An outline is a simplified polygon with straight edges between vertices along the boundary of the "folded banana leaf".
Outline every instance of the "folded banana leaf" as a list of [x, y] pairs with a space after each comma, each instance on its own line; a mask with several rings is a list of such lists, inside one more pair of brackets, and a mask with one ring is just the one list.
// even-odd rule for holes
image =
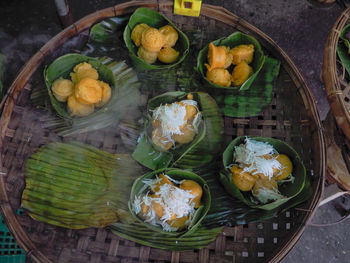
[[257, 222], [275, 217], [279, 214], [308, 200], [312, 195], [312, 191], [309, 180], [307, 180], [303, 189], [300, 194], [299, 194], [282, 205], [271, 210], [265, 210], [252, 207], [228, 193], [218, 179], [218, 173], [222, 166], [222, 161], [218, 160], [208, 165], [194, 170], [195, 173], [200, 175], [207, 183], [210, 189], [212, 202], [210, 210], [202, 222], [202, 226], [209, 228], [224, 226], [244, 225], [253, 222]]
[[171, 103], [185, 99], [188, 93], [178, 91], [176, 92], [169, 92], [153, 98], [148, 102], [147, 113], [145, 124], [145, 132], [141, 136], [138, 144], [132, 155], [139, 163], [153, 170], [164, 168], [169, 166], [183, 168], [192, 168], [201, 166], [212, 161], [216, 154], [220, 150], [223, 137], [223, 120], [220, 112], [213, 98], [206, 93], [202, 92], [197, 92], [191, 93], [198, 104], [199, 110], [202, 114], [203, 121], [202, 121], [198, 132], [193, 141], [177, 148], [176, 147], [167, 151], [159, 151], [153, 144], [151, 138], [151, 133], [150, 129], [152, 120], [151, 114], [152, 110], [162, 104]]
[[[183, 61], [189, 51], [189, 41], [186, 35], [178, 28], [167, 18], [161, 14], [153, 10], [146, 8], [138, 8], [131, 16], [127, 25], [124, 32], [124, 38], [125, 44], [129, 50], [129, 54], [137, 70], [150, 70], [169, 69], [177, 65]], [[154, 64], [149, 64], [144, 61], [139, 57], [137, 55], [137, 48], [131, 39], [131, 32], [134, 27], [140, 23], [144, 23], [151, 27], [158, 28], [169, 24], [175, 28], [178, 33], [178, 39], [175, 46], [173, 48], [180, 52], [179, 59], [175, 62], [171, 64], [164, 64], [157, 62]]]
[[22, 195], [21, 205], [32, 218], [51, 224], [67, 228], [78, 229], [90, 227], [104, 227], [119, 220], [129, 223], [133, 221], [128, 209], [128, 202], [133, 181], [142, 174], [142, 168], [127, 154], [111, 154], [79, 142], [71, 142], [69, 143], [51, 143], [42, 147], [28, 159], [25, 169], [25, 178], [26, 186]]
[[343, 29], [340, 35], [337, 47], [337, 53], [339, 57], [349, 76], [350, 76], [350, 44], [349, 39], [350, 41], [349, 35], [350, 23], [343, 28]]
[[272, 102], [272, 93], [275, 82], [279, 73], [280, 65], [279, 61], [270, 57], [266, 57], [263, 67], [248, 90], [225, 90], [223, 89], [219, 91], [215, 89], [208, 90], [208, 91], [216, 101], [222, 112], [225, 116], [234, 117], [241, 117], [256, 116], [266, 107]]
[[[194, 233], [201, 223], [210, 208], [211, 202], [209, 187], [205, 181], [201, 177], [194, 173], [189, 171], [171, 168], [166, 169], [162, 169], [150, 172], [135, 180], [130, 194], [129, 207], [130, 212], [134, 215], [134, 217], [137, 221], [153, 231], [160, 233], [164, 236], [181, 237], [189, 236]], [[166, 174], [171, 178], [178, 181], [185, 180], [192, 180], [196, 182], [201, 186], [203, 190], [203, 194], [201, 200], [201, 205], [196, 211], [190, 225], [185, 230], [174, 232], [168, 232], [164, 231], [162, 227], [153, 225], [145, 222], [134, 213], [132, 206], [134, 202], [136, 196], [140, 196], [146, 189], [144, 189], [145, 184], [144, 181], [146, 179], [154, 179], [156, 175], [158, 175], [161, 173]]]
[[254, 52], [254, 56], [251, 65], [253, 69], [253, 74], [239, 87], [230, 86], [232, 87], [224, 87], [216, 84], [210, 81], [206, 77], [206, 71], [205, 63], [207, 63], [208, 49], [209, 51], [209, 43], [199, 52], [197, 62], [197, 69], [200, 73], [203, 79], [204, 79], [208, 86], [221, 91], [225, 90], [229, 91], [238, 90], [245, 90], [249, 89], [256, 77], [259, 73], [264, 63], [265, 59], [263, 52], [259, 43], [255, 38], [246, 34], [240, 32], [236, 32], [227, 37], [221, 38], [211, 42], [216, 46], [228, 46], [232, 48], [239, 45], [246, 44], [253, 44], [255, 48]]
[[229, 166], [233, 163], [233, 154], [235, 147], [243, 143], [246, 137], [241, 136], [233, 140], [226, 149], [223, 154], [223, 162], [224, 168], [222, 172], [220, 172], [220, 180], [227, 192], [247, 205], [256, 208], [267, 210], [272, 210], [279, 207], [300, 194], [305, 187], [306, 177], [306, 170], [297, 152], [287, 144], [279, 140], [270, 138], [258, 137], [251, 137], [251, 139], [262, 142], [267, 142], [274, 147], [277, 152], [281, 154], [286, 154], [291, 160], [293, 164], [293, 175], [295, 179], [294, 182], [287, 182], [279, 186], [279, 190], [283, 197], [269, 203], [265, 204], [258, 203], [253, 201], [253, 196], [250, 194], [247, 195], [243, 194], [231, 180], [232, 176]]
[[[60, 136], [65, 136], [104, 128], [113, 124], [118, 123], [125, 113], [134, 109], [140, 105], [140, 100], [139, 83], [135, 72], [123, 62], [117, 62], [107, 57], [103, 57], [98, 59], [85, 56], [78, 54], [67, 54], [56, 59], [50, 66], [45, 69], [44, 73], [45, 81], [51, 104], [60, 118], [55, 116], [45, 119], [44, 128], [53, 128]], [[60, 77], [68, 78], [75, 65], [82, 62], [88, 62], [97, 70], [101, 79], [110, 84], [112, 91], [112, 96], [108, 103], [90, 115], [85, 117], [72, 117], [68, 111], [65, 103], [57, 101], [52, 92], [51, 88], [53, 81]], [[35, 100], [43, 95], [43, 89], [33, 90], [32, 99]]]

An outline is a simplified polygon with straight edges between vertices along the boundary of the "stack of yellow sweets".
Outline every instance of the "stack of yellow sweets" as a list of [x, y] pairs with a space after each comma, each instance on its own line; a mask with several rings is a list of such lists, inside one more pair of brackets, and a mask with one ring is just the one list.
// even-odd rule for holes
[[[227, 46], [216, 46], [212, 43], [209, 44], [208, 59], [208, 64], [204, 64], [207, 68], [206, 76], [208, 80], [218, 85], [226, 87], [232, 86], [240, 86], [251, 76], [253, 72], [253, 68], [249, 64], [253, 61], [254, 51], [254, 45], [250, 44], [246, 45], [239, 45], [235, 47], [231, 48]], [[234, 66], [232, 74], [229, 73], [228, 68], [233, 64]]]
[[138, 48], [137, 54], [141, 59], [150, 64], [155, 63], [157, 59], [162, 62], [168, 64], [175, 62], [179, 56], [179, 52], [173, 48], [178, 40], [178, 34], [174, 27], [170, 25], [163, 26], [159, 29], [154, 28], [147, 25], [148, 24], [141, 23], [134, 27], [131, 33], [131, 38], [134, 43]]
[[76, 65], [70, 74], [71, 80], [62, 78], [60, 78], [54, 81], [51, 89], [56, 99], [61, 102], [67, 102], [67, 107], [72, 116], [87, 116], [94, 112], [95, 107], [101, 107], [107, 103], [111, 96], [111, 89], [108, 83], [98, 80], [99, 75], [96, 69], [92, 67], [90, 63], [84, 62]]

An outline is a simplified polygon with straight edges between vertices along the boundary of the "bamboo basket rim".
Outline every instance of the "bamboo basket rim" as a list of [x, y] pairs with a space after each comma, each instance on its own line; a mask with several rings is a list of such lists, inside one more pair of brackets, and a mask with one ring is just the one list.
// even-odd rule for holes
[[350, 7], [343, 11], [342, 13], [335, 22], [329, 33], [326, 43], [324, 53], [323, 65], [322, 72], [323, 70], [324, 81], [326, 89], [327, 97], [332, 112], [338, 125], [348, 141], [350, 141], [350, 112], [348, 111], [344, 102], [343, 95], [338, 77], [337, 70], [337, 46], [341, 32], [344, 27], [349, 19], [350, 15]]
[[[319, 136], [319, 141], [317, 141], [320, 151], [318, 154], [319, 158], [319, 167], [320, 175], [307, 213], [306, 220], [298, 226], [296, 230], [289, 240], [283, 244], [279, 252], [269, 258], [269, 262], [278, 262], [284, 258], [301, 237], [308, 223], [312, 218], [320, 201], [324, 187], [325, 163], [325, 145], [321, 122], [315, 101], [300, 72], [289, 57], [272, 39], [256, 28], [223, 7], [205, 4], [203, 2], [201, 10], [201, 15], [220, 21], [228, 25], [236, 26], [240, 29], [251, 29], [250, 34], [261, 38], [273, 47], [273, 54], [281, 58], [285, 62], [282, 63], [289, 75], [294, 76], [294, 80], [297, 88], [300, 92], [306, 108], [313, 116], [316, 126], [316, 132]], [[130, 1], [97, 11], [79, 20], [59, 33], [43, 46], [24, 66], [12, 84], [0, 105], [0, 109], [4, 108], [0, 120], [0, 148], [4, 148], [3, 141], [11, 116], [15, 101], [21, 91], [47, 55], [54, 46], [61, 46], [65, 39], [72, 37], [71, 30], [76, 35], [89, 28], [94, 24], [105, 18], [131, 13], [139, 7], [147, 7], [161, 12], [162, 8], [168, 8], [173, 6], [173, 1], [164, 0], [152, 0], [148, 1]], [[5, 180], [4, 176], [0, 176], [0, 198], [1, 202], [0, 209], [7, 226], [17, 242], [31, 258], [35, 262], [51, 262], [30, 239], [17, 219], [14, 212], [11, 207], [5, 185]], [[0, 172], [3, 171], [2, 160], [2, 156], [0, 156]]]

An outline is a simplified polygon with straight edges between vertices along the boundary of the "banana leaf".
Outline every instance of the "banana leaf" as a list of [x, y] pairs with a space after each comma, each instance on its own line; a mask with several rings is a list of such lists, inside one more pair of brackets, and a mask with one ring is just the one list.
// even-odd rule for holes
[[272, 93], [275, 82], [279, 73], [280, 65], [279, 61], [270, 57], [266, 57], [263, 67], [248, 90], [219, 90], [211, 89], [210, 93], [216, 101], [222, 112], [225, 116], [234, 117], [241, 117], [256, 116], [266, 107], [272, 102]]
[[[134, 65], [137, 70], [150, 70], [169, 69], [177, 65], [183, 61], [189, 51], [189, 41], [186, 35], [178, 28], [167, 18], [161, 14], [153, 10], [146, 8], [138, 8], [131, 16], [127, 25], [124, 31], [124, 41]], [[178, 33], [179, 37], [174, 49], [180, 52], [180, 56], [178, 60], [171, 64], [164, 64], [157, 62], [154, 64], [149, 64], [147, 63], [137, 56], [137, 47], [133, 43], [131, 39], [131, 31], [136, 25], [141, 23], [144, 23], [151, 27], [159, 28], [169, 24], [175, 28]]]
[[337, 53], [339, 57], [349, 76], [350, 76], [350, 46], [349, 37], [348, 39], [350, 24], [347, 24], [343, 29], [340, 35], [340, 39], [337, 46]]
[[148, 102], [147, 113], [147, 117], [145, 123], [145, 133], [141, 136], [138, 144], [132, 155], [134, 159], [143, 165], [153, 170], [164, 168], [169, 166], [183, 168], [192, 168], [201, 166], [207, 163], [211, 162], [221, 147], [223, 130], [223, 120], [219, 110], [213, 98], [210, 97], [207, 93], [199, 92], [191, 93], [198, 104], [199, 110], [201, 111], [203, 120], [198, 133], [192, 142], [167, 151], [159, 151], [156, 146], [154, 146], [151, 140], [151, 117], [150, 112], [161, 104], [171, 103], [185, 99], [187, 94], [184, 92], [178, 91], [176, 92], [169, 92], [153, 98]]
[[106, 19], [94, 25], [90, 28], [89, 40], [91, 41], [92, 40], [96, 42], [103, 43], [105, 44], [109, 42], [114, 42], [114, 38], [118, 31], [122, 31], [124, 28], [129, 18], [129, 16], [124, 16], [122, 17], [114, 17]]
[[224, 170], [220, 174], [220, 180], [227, 192], [247, 205], [252, 207], [267, 210], [272, 210], [282, 205], [300, 194], [305, 186], [306, 178], [306, 170], [297, 152], [287, 144], [279, 140], [270, 138], [258, 137], [250, 137], [254, 140], [263, 142], [267, 142], [272, 145], [277, 152], [281, 154], [286, 154], [291, 160], [293, 164], [293, 175], [295, 179], [293, 183], [289, 182], [279, 186], [279, 191], [284, 197], [266, 204], [257, 203], [253, 201], [253, 196], [250, 194], [246, 195], [241, 192], [232, 181], [231, 171], [228, 167], [233, 163], [233, 153], [235, 147], [243, 143], [246, 137], [240, 136], [231, 142], [223, 153], [223, 160]]
[[[205, 181], [201, 177], [194, 173], [189, 171], [171, 168], [166, 169], [161, 169], [154, 171], [148, 173], [136, 179], [130, 192], [129, 207], [130, 212], [132, 213], [136, 221], [143, 224], [148, 228], [155, 232], [161, 233], [165, 238], [166, 236], [173, 237], [185, 237], [189, 236], [196, 231], [202, 221], [209, 210], [211, 204], [211, 200], [209, 188]], [[136, 196], [140, 196], [145, 185], [143, 181], [146, 179], [154, 179], [156, 175], [162, 173], [167, 175], [171, 178], [180, 181], [186, 179], [192, 180], [197, 182], [201, 186], [203, 190], [203, 194], [201, 200], [201, 206], [197, 209], [195, 214], [191, 223], [186, 230], [175, 232], [168, 232], [164, 231], [162, 227], [153, 225], [145, 222], [135, 214], [132, 208], [134, 201]]]
[[[47, 118], [43, 126], [46, 128], [54, 128], [59, 135], [64, 136], [105, 128], [106, 127], [119, 122], [124, 113], [136, 108], [140, 103], [139, 83], [135, 72], [123, 62], [117, 62], [107, 57], [103, 57], [98, 59], [85, 56], [78, 54], [68, 54], [58, 58], [48, 67], [44, 71], [44, 76], [48, 94], [50, 98], [51, 104], [60, 118], [54, 117]], [[110, 84], [112, 91], [112, 96], [108, 103], [90, 115], [85, 117], [72, 117], [68, 111], [65, 103], [57, 101], [51, 90], [52, 83], [59, 77], [68, 78], [75, 65], [82, 62], [88, 62], [97, 70], [101, 79]], [[33, 95], [34, 99], [43, 93], [38, 89]]]
[[208, 86], [221, 91], [248, 90], [259, 73], [263, 66], [265, 59], [264, 54], [258, 41], [253, 37], [240, 32], [236, 32], [227, 37], [221, 38], [211, 42], [216, 46], [228, 46], [232, 48], [238, 45], [245, 44], [253, 44], [255, 48], [253, 61], [250, 65], [252, 66], [254, 72], [241, 86], [237, 87], [232, 86], [230, 87], [224, 87], [211, 82], [206, 77], [206, 71], [205, 63], [207, 63], [207, 56], [209, 47], [209, 43], [199, 52], [197, 60], [197, 69]]
[[27, 160], [25, 170], [26, 187], [22, 193], [21, 207], [34, 219], [61, 227], [77, 229], [91, 227], [104, 227], [119, 220], [126, 222], [133, 222], [132, 217], [128, 209], [128, 202], [131, 188], [135, 179], [143, 173], [141, 168], [128, 154], [111, 154], [85, 144], [77, 142], [68, 143], [51, 143], [42, 147]]
[[309, 199], [312, 195], [312, 191], [309, 180], [306, 180], [305, 185], [301, 193], [296, 196], [282, 205], [271, 210], [265, 210], [249, 206], [242, 201], [234, 197], [226, 191], [224, 187], [217, 178], [218, 178], [218, 172], [223, 162], [218, 160], [210, 164], [210, 166], [200, 168], [194, 170], [195, 173], [200, 174], [210, 187], [212, 202], [210, 210], [202, 222], [202, 225], [207, 228], [226, 226], [244, 225], [253, 222], [257, 222], [276, 217], [281, 213], [302, 203]]
[[202, 249], [215, 240], [217, 236], [222, 232], [222, 227], [218, 227], [210, 229], [200, 226], [189, 236], [183, 237], [165, 236], [161, 233], [156, 232], [151, 230], [142, 224], [140, 223], [134, 223], [129, 225], [117, 222], [109, 226], [112, 232], [122, 238], [133, 241], [146, 246], [167, 250], [174, 251], [183, 251], [197, 249]]

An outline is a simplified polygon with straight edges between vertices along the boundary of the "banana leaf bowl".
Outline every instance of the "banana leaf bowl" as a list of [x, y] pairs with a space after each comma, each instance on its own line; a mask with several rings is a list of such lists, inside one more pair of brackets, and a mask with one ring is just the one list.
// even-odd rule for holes
[[[283, 259], [300, 237], [314, 213], [322, 194], [325, 165], [325, 150], [321, 123], [313, 97], [296, 67], [287, 55], [268, 36], [234, 14], [220, 7], [202, 4], [200, 18], [173, 15], [173, 1], [136, 1], [120, 4], [91, 14], [61, 32], [40, 49], [27, 63], [14, 81], [1, 105], [4, 105], [0, 121], [0, 173], [0, 194], [2, 215], [11, 233], [33, 262], [118, 262], [122, 261], [139, 262], [227, 262], [250, 262], [255, 261], [277, 262]], [[173, 76], [178, 92], [202, 92], [201, 76], [192, 70], [196, 65], [197, 54], [205, 44], [238, 31], [252, 36], [258, 40], [266, 55], [278, 61], [280, 65], [279, 73], [270, 85], [271, 101], [253, 116], [224, 116], [224, 128], [222, 152], [233, 139], [243, 135], [275, 138], [288, 143], [299, 155], [305, 166], [310, 187], [294, 208], [288, 208], [288, 201], [278, 213], [252, 208], [231, 197], [216, 178], [221, 166], [220, 154], [207, 167], [197, 168], [192, 171], [201, 176], [208, 184], [212, 201], [211, 207], [195, 233], [175, 240], [169, 237], [157, 236], [152, 238], [152, 242], [157, 244], [158, 249], [139, 239], [152, 231], [137, 222], [117, 222], [107, 227], [92, 227], [80, 229], [65, 228], [33, 219], [25, 211], [21, 211], [21, 199], [25, 186], [25, 165], [30, 157], [40, 148], [52, 142], [69, 143], [74, 140], [113, 154], [131, 154], [135, 150], [149, 99], [171, 90], [161, 92], [155, 88], [141, 90], [141, 100], [118, 117], [120, 121], [99, 130], [77, 133], [63, 137], [58, 135], [55, 129], [47, 128], [48, 124], [53, 125], [57, 122], [56, 113], [52, 108], [49, 98], [39, 103], [33, 103], [32, 94], [40, 87], [46, 95], [47, 89], [42, 75], [45, 65], [49, 65], [58, 57], [76, 51], [90, 57], [102, 57], [107, 53], [115, 61], [125, 60], [125, 65], [133, 65], [122, 37], [130, 15], [140, 7], [146, 7], [164, 15], [189, 37], [191, 51], [178, 68]], [[102, 30], [100, 36], [110, 36], [108, 44], [96, 41], [96, 31], [89, 35], [93, 28]], [[134, 89], [127, 89], [120, 103], [135, 96], [126, 93]], [[225, 104], [227, 108], [235, 108], [234, 104]], [[144, 169], [140, 174], [146, 174], [150, 170]], [[223, 104], [217, 103], [221, 111]], [[136, 224], [140, 231], [135, 232]]]
[[198, 128], [198, 132], [192, 141], [186, 144], [174, 147], [167, 151], [163, 151], [156, 146], [152, 141], [152, 132], [151, 128], [152, 124], [152, 118], [150, 114], [158, 106], [183, 100], [187, 98], [187, 93], [179, 91], [175, 92], [168, 92], [155, 97], [149, 100], [147, 110], [147, 118], [145, 122], [145, 129], [133, 154], [134, 159], [143, 165], [153, 170], [163, 168], [170, 166], [184, 168], [193, 168], [202, 166], [211, 162], [215, 157], [221, 147], [223, 130], [223, 120], [219, 109], [214, 100], [207, 93], [201, 92], [196, 92], [190, 93], [198, 104], [199, 112], [201, 113], [202, 119]]
[[251, 64], [253, 69], [253, 73], [243, 84], [239, 86], [235, 86], [225, 87], [214, 83], [207, 79], [206, 75], [207, 69], [206, 71], [205, 63], [207, 63], [208, 52], [209, 48], [209, 44], [207, 45], [199, 52], [197, 60], [197, 69], [200, 73], [202, 77], [205, 81], [210, 87], [218, 89], [237, 90], [247, 90], [252, 84], [262, 68], [265, 61], [265, 56], [262, 50], [260, 43], [253, 37], [243, 33], [239, 32], [235, 32], [229, 36], [218, 39], [211, 42], [216, 46], [227, 46], [231, 48], [240, 45], [245, 45], [250, 44], [254, 45], [254, 51], [253, 60]]
[[[211, 202], [209, 187], [204, 179], [192, 172], [187, 171], [178, 169], [171, 168], [169, 169], [162, 169], [150, 172], [136, 179], [131, 190], [130, 198], [129, 203], [129, 210], [135, 217], [138, 221], [154, 231], [163, 233], [163, 235], [182, 237], [189, 236], [196, 231], [200, 224], [203, 219], [208, 212], [210, 208]], [[174, 232], [167, 232], [163, 230], [161, 226], [155, 226], [145, 222], [135, 214], [132, 204], [134, 203], [135, 197], [145, 192], [146, 191], [140, 192], [143, 188], [145, 179], [154, 179], [156, 175], [161, 173], [165, 174], [174, 180], [181, 181], [186, 179], [188, 180], [192, 180], [198, 183], [202, 187], [203, 191], [203, 195], [201, 199], [201, 205], [196, 211], [194, 215], [191, 224], [187, 228], [187, 229]]]
[[232, 181], [231, 172], [228, 167], [233, 164], [233, 155], [234, 149], [245, 141], [247, 137], [241, 136], [238, 137], [229, 144], [223, 154], [223, 162], [224, 170], [220, 174], [220, 179], [225, 188], [232, 196], [241, 200], [249, 206], [267, 210], [271, 210], [276, 208], [296, 197], [301, 193], [306, 185], [306, 170], [298, 154], [288, 144], [276, 139], [260, 137], [248, 137], [251, 139], [256, 141], [270, 144], [280, 154], [285, 154], [292, 160], [293, 166], [293, 177], [296, 179], [292, 182], [285, 183], [279, 186], [279, 190], [283, 196], [282, 198], [266, 204], [257, 203], [252, 201], [252, 195], [244, 195]]
[[45, 83], [50, 97], [51, 103], [53, 107], [56, 111], [59, 116], [70, 119], [72, 118], [67, 109], [65, 104], [57, 100], [53, 94], [52, 89], [52, 85], [55, 80], [61, 78], [69, 79], [69, 73], [73, 71], [74, 66], [80, 63], [85, 62], [89, 63], [95, 69], [96, 69], [100, 77], [100, 79], [106, 82], [110, 85], [112, 89], [112, 93], [115, 93], [114, 89], [116, 84], [113, 75], [112, 71], [95, 58], [90, 57], [77, 54], [67, 54], [58, 58], [45, 69], [44, 72]]
[[[127, 108], [132, 104], [139, 104], [139, 93], [138, 91], [139, 83], [135, 72], [122, 61], [117, 62], [107, 57], [102, 57], [96, 58], [74, 53], [70, 53], [59, 57], [52, 62], [49, 66], [45, 67], [43, 74], [51, 105], [60, 118], [51, 125], [47, 122], [46, 127], [55, 129], [60, 136], [65, 136], [75, 134], [82, 132], [91, 131], [101, 129], [118, 122], [118, 118], [116, 112], [120, 112], [122, 107]], [[67, 102], [61, 102], [57, 100], [52, 91], [52, 85], [54, 81], [60, 78], [70, 79], [70, 74], [75, 66], [84, 62], [88, 63], [99, 73], [99, 79], [109, 84], [111, 88], [111, 97], [107, 103], [99, 108], [95, 108], [93, 113], [86, 116], [80, 117], [72, 116], [67, 107]], [[40, 98], [44, 97], [40, 89], [39, 92], [34, 92], [31, 96]], [[126, 95], [133, 96], [132, 101], [124, 99]]]
[[[168, 69], [173, 67], [177, 65], [183, 61], [187, 55], [189, 51], [189, 41], [187, 36], [171, 21], [163, 15], [153, 10], [146, 8], [139, 8], [132, 14], [126, 27], [123, 35], [125, 43], [129, 51], [130, 56], [136, 69], [143, 70], [151, 70]], [[169, 64], [165, 64], [157, 61], [155, 64], [150, 64], [146, 62], [137, 55], [137, 48], [131, 39], [131, 33], [133, 28], [137, 25], [143, 23], [144, 23], [151, 27], [158, 28], [166, 25], [170, 25], [174, 27], [178, 34], [178, 39], [174, 49], [180, 52], [179, 58], [174, 62]]]

